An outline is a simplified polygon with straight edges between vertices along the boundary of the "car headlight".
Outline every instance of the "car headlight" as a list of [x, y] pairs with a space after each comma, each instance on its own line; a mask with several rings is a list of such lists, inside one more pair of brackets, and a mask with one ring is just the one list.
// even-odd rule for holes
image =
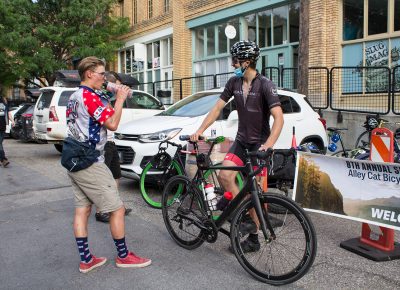
[[172, 128], [174, 129], [170, 129], [157, 132], [149, 134], [144, 134], [139, 136], [139, 141], [145, 143], [161, 142], [167, 140], [171, 139], [177, 135], [182, 129], [183, 128]]

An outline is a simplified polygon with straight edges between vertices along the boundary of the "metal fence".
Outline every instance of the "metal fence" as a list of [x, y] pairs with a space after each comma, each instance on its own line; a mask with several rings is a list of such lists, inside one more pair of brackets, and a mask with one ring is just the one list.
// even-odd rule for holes
[[[388, 114], [391, 109], [393, 113], [400, 115], [400, 66], [397, 66], [392, 69], [385, 67], [373, 67], [334, 67], [329, 70], [327, 67], [310, 67], [308, 70], [308, 89], [307, 97], [314, 109], [326, 109], [330, 107], [332, 110], [378, 114]], [[149, 83], [142, 83], [136, 88], [147, 92], [157, 97], [165, 104], [171, 104], [184, 97], [200, 91], [207, 90], [218, 87], [224, 87], [227, 82], [234, 73], [223, 73], [221, 74], [199, 76], [168, 80]], [[262, 69], [262, 74], [269, 78], [279, 87], [292, 90], [297, 92], [299, 75], [298, 68], [266, 67]]]
[[330, 72], [330, 107], [334, 110], [369, 113], [380, 114], [386, 114], [390, 112], [391, 78], [391, 70], [387, 67], [333, 67]]
[[400, 115], [400, 66], [397, 66], [393, 68], [392, 73], [392, 112], [395, 114]]

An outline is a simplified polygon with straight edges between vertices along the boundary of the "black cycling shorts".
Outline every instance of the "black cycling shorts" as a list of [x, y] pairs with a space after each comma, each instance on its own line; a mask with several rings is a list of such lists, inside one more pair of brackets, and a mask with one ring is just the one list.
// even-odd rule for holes
[[243, 143], [237, 140], [235, 140], [225, 157], [224, 160], [229, 160], [234, 162], [237, 166], [241, 166], [244, 165], [245, 159], [245, 150], [252, 151], [256, 151], [260, 148], [261, 144], [253, 144]]
[[112, 173], [114, 179], [118, 179], [122, 177], [121, 172], [119, 158], [117, 148], [114, 142], [109, 141], [105, 143], [104, 151], [105, 163]]

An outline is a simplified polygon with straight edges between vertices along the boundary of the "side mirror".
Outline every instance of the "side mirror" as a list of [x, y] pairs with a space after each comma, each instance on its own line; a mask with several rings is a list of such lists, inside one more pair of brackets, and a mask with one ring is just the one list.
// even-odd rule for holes
[[235, 125], [238, 121], [238, 115], [237, 110], [233, 110], [229, 115], [227, 119], [227, 126], [230, 127]]

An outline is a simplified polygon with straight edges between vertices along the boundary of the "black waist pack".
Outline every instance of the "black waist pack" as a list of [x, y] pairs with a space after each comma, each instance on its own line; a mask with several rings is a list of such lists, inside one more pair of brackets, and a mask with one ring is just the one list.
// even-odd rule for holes
[[97, 161], [97, 159], [100, 155], [100, 151], [95, 149], [91, 148], [89, 144], [80, 142], [72, 138], [68, 137], [63, 141], [63, 147], [61, 161], [62, 166], [66, 168], [69, 172], [76, 172], [81, 170], [87, 168]]

